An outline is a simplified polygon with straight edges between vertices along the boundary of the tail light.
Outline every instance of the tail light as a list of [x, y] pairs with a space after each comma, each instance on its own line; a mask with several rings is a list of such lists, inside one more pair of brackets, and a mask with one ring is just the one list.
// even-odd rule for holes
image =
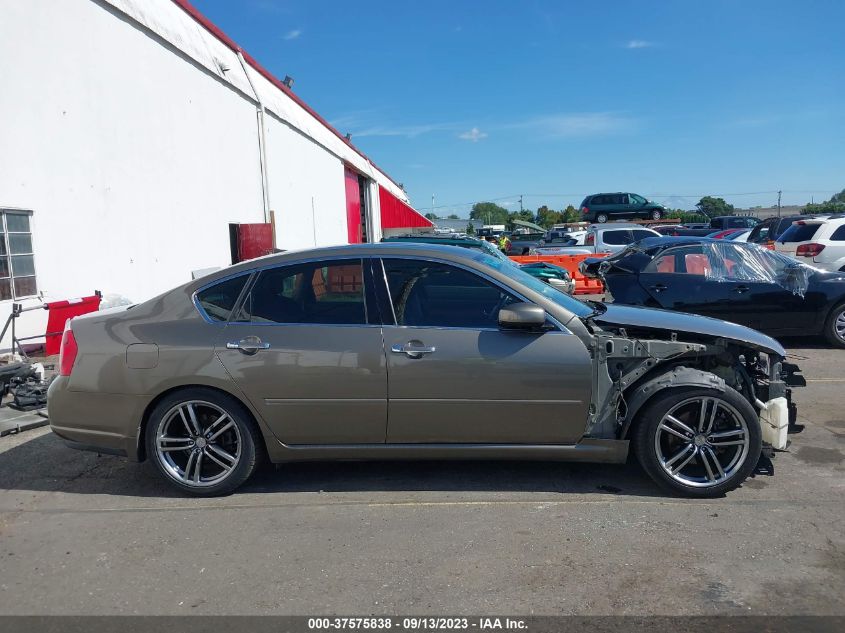
[[78, 353], [78, 347], [72, 330], [68, 325], [63, 333], [60, 350], [60, 356], [59, 363], [61, 376], [70, 376], [74, 364]]
[[807, 244], [803, 244], [798, 246], [796, 252], [796, 256], [814, 257], [818, 256], [825, 248], [825, 245], [816, 243], [811, 243]]
[[581, 209], [582, 214], [586, 214], [589, 212], [589, 208], [587, 206], [583, 206]]
[[595, 234], [591, 233], [586, 236], [585, 240], [585, 244], [588, 245], [594, 245], [595, 243]]

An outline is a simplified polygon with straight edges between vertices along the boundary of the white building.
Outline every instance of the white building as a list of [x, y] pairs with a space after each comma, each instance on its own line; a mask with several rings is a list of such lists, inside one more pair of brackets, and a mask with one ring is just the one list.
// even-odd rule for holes
[[[380, 239], [384, 233], [431, 225], [410, 207], [403, 189], [300, 99], [184, 0], [0, 0], [0, 228], [0, 319], [6, 320], [14, 301], [25, 305], [92, 294], [95, 289], [139, 302], [191, 278], [191, 271], [231, 264], [230, 224], [274, 222], [275, 247], [285, 250]], [[45, 332], [46, 312], [38, 310], [25, 313], [18, 321], [19, 336]], [[9, 349], [9, 335], [0, 344]]]

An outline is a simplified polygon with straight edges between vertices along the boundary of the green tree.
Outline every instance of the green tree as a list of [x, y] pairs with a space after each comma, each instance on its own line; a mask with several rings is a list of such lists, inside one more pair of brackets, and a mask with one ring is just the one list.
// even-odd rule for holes
[[819, 203], [811, 203], [806, 205], [802, 212], [806, 214], [827, 213], [845, 213], [845, 190], [842, 191], [832, 196], [829, 200]]
[[562, 223], [572, 223], [581, 221], [582, 219], [581, 215], [578, 210], [574, 206], [570, 204], [563, 210], [562, 215]]
[[478, 220], [486, 224], [506, 224], [508, 220], [509, 214], [506, 209], [492, 202], [480, 202], [473, 205], [470, 215], [470, 219]]
[[475, 233], [475, 229], [473, 223], [470, 221], [467, 226], [465, 232], [469, 235], [474, 235]]
[[562, 221], [562, 214], [549, 208], [546, 204], [537, 209], [535, 223], [546, 228], [549, 228], [553, 225]]
[[424, 217], [430, 220], [436, 220], [440, 219], [435, 213], [431, 212], [427, 213], [426, 213]]
[[735, 211], [734, 206], [726, 202], [723, 198], [707, 196], [704, 196], [696, 205], [700, 212], [710, 218], [727, 215], [733, 215]]
[[447, 219], [454, 220], [456, 220], [460, 219], [458, 215], [454, 214], [451, 214], [447, 216]]

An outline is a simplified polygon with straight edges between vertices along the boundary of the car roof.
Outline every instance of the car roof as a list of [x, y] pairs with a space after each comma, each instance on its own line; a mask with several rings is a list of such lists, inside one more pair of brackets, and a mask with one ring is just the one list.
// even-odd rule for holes
[[222, 279], [255, 269], [306, 261], [325, 259], [391, 256], [400, 256], [429, 257], [458, 262], [469, 260], [478, 262], [480, 257], [488, 254], [481, 248], [467, 248], [463, 246], [447, 244], [432, 244], [423, 242], [396, 241], [388, 242], [332, 246], [288, 251], [271, 254], [241, 262], [195, 279], [189, 286], [198, 288]]

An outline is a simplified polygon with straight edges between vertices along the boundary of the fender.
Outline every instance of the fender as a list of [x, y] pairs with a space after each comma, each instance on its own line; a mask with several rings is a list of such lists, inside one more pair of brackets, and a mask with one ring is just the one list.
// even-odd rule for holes
[[620, 431], [619, 438], [625, 438], [629, 428], [637, 413], [650, 398], [666, 389], [678, 387], [704, 387], [724, 392], [727, 386], [724, 380], [712, 373], [683, 366], [676, 366], [671, 370], [640, 384], [635, 385], [626, 392], [625, 397], [627, 408], [624, 424]]

